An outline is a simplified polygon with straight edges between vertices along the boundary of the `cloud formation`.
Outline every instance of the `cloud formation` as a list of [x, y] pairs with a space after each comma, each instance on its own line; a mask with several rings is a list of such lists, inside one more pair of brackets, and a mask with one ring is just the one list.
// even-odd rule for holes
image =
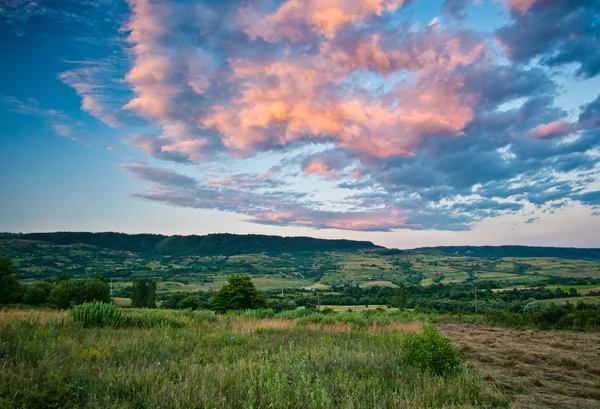
[[[561, 87], [556, 73], [574, 64], [577, 79], [590, 79], [600, 74], [600, 3], [590, 0], [507, 0], [503, 25], [491, 34], [461, 24], [472, 0], [445, 0], [436, 25], [416, 24], [408, 0], [314, 0], [206, 1], [128, 0], [130, 10], [123, 31], [131, 64], [121, 82], [129, 89], [119, 111], [105, 99], [104, 86], [90, 66], [67, 72], [60, 77], [82, 97], [82, 109], [115, 127], [131, 120], [122, 118], [123, 112], [136, 116], [148, 126], [130, 133], [126, 142], [148, 156], [148, 162], [122, 166], [127, 172], [149, 184], [149, 190], [134, 197], [174, 206], [221, 210], [241, 214], [254, 223], [370, 231], [405, 229], [468, 230], [481, 220], [516, 213], [534, 222], [531, 211], [552, 212], [576, 202], [597, 210], [598, 148], [600, 141], [600, 97], [571, 113], [556, 103]], [[233, 167], [211, 176], [194, 177], [175, 172], [171, 167], [182, 163], [194, 168], [210, 163]], [[263, 170], [242, 168], [252, 158]], [[291, 152], [302, 152], [290, 160]]]

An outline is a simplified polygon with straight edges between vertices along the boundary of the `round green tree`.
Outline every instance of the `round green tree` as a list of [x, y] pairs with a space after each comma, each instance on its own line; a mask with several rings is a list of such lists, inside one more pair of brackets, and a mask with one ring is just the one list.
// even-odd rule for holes
[[11, 259], [7, 257], [0, 256], [0, 304], [6, 304], [15, 303], [19, 301], [22, 295], [22, 288], [16, 277], [16, 269]]
[[227, 284], [222, 287], [219, 291], [214, 294], [212, 305], [214, 310], [222, 313], [231, 310], [258, 309], [266, 307], [266, 301], [257, 289], [249, 276], [239, 275], [230, 275], [227, 280]]

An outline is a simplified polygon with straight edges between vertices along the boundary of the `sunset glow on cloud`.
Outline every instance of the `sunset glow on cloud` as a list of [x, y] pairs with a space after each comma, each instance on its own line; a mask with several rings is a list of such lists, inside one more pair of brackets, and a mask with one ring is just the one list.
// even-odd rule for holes
[[[428, 230], [468, 231], [485, 220], [518, 215], [539, 225], [538, 217], [578, 206], [592, 219], [599, 213], [600, 95], [587, 93], [583, 96], [564, 90], [600, 87], [600, 3], [592, 0], [440, 0], [425, 8], [424, 0], [276, 0], [236, 1], [147, 0], [64, 2], [64, 6], [20, 0], [0, 12], [5, 36], [26, 37], [34, 22], [49, 21], [86, 27], [77, 41], [90, 43], [95, 55], [63, 56], [54, 78], [73, 92], [79, 103], [77, 116], [72, 110], [40, 108], [37, 95], [21, 95], [3, 90], [2, 106], [14, 115], [34, 115], [60, 134], [74, 136], [94, 120], [116, 139], [103, 144], [114, 156], [123, 151], [118, 168], [124, 177], [132, 177], [137, 186], [131, 200], [159, 203], [168, 207], [224, 211], [258, 225], [361, 231]], [[95, 22], [93, 13], [102, 11], [113, 18]]]

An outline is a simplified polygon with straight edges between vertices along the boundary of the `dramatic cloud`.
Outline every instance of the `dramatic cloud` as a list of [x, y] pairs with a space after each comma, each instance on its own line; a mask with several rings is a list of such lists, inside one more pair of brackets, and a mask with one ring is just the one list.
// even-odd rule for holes
[[148, 184], [148, 190], [133, 197], [173, 206], [220, 210], [243, 215], [247, 221], [268, 225], [376, 231], [408, 229], [468, 230], [482, 220], [512, 214], [532, 224], [540, 213], [558, 211], [575, 203], [597, 211], [598, 169], [600, 138], [600, 97], [580, 107], [564, 105], [559, 98], [565, 78], [590, 81], [600, 72], [600, 2], [589, 0], [506, 0], [498, 7], [507, 7], [496, 32], [489, 34], [463, 22], [475, 0], [445, 0], [433, 25], [415, 18], [416, 0], [260, 0], [254, 1], [128, 0], [118, 42], [122, 48], [107, 58], [81, 62], [58, 77], [80, 96], [82, 110], [117, 129], [127, 129], [126, 144], [147, 160], [121, 167], [134, 177]]
[[600, 2], [592, 0], [511, 0], [510, 5], [513, 18], [512, 22], [498, 30], [497, 34], [499, 39], [505, 44], [509, 56], [514, 62], [525, 63], [536, 57], [540, 58], [543, 64], [553, 67], [574, 63], [579, 66], [577, 74], [582, 77], [592, 77], [600, 73], [600, 22], [598, 16], [600, 12]]

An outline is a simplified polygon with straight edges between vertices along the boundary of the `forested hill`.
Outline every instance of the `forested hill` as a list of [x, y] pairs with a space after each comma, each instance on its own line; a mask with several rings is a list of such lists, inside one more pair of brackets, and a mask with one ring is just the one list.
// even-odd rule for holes
[[596, 248], [578, 248], [556, 247], [538, 247], [505, 245], [507, 246], [447, 246], [416, 248], [411, 251], [418, 253], [427, 253], [436, 252], [451, 255], [474, 257], [494, 258], [515, 257], [549, 257], [578, 260], [600, 260], [600, 249]]
[[307, 237], [289, 237], [258, 235], [212, 234], [201, 236], [196, 235], [184, 236], [169, 236], [149, 234], [129, 234], [108, 232], [102, 233], [76, 232], [57, 232], [53, 233], [34, 233], [22, 234], [4, 233], [0, 234], [0, 239], [6, 240], [11, 239], [33, 241], [40, 241], [60, 245], [84, 244], [113, 250], [168, 255], [230, 255], [269, 252], [275, 253], [307, 251], [349, 251], [379, 248], [371, 242], [361, 241], [321, 239]]

